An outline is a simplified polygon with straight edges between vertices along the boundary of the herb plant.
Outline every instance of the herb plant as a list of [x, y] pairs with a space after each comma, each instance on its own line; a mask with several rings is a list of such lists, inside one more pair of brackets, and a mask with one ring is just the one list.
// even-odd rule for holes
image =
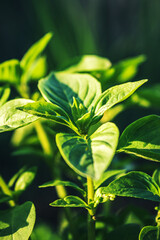
[[[105, 114], [117, 104], [121, 103], [130, 97], [139, 88], [148, 80], [144, 80], [124, 83], [110, 87], [103, 91], [99, 80], [107, 74], [105, 70], [110, 68], [111, 64], [108, 60], [94, 56], [86, 56], [78, 67], [74, 65], [71, 67], [62, 71], [53, 72], [38, 82], [38, 87], [43, 98], [38, 96], [37, 100], [28, 88], [28, 84], [32, 71], [33, 66], [37, 58], [48, 42], [50, 35], [47, 35], [39, 44], [32, 48], [25, 56], [19, 64], [16, 60], [16, 67], [25, 69], [26, 72], [21, 75], [21, 80], [13, 80], [17, 78], [17, 72], [14, 77], [15, 67], [12, 74], [10, 73], [3, 79], [12, 79], [16, 88], [22, 96], [6, 102], [9, 96], [8, 88], [3, 88], [1, 101], [2, 105], [0, 109], [0, 132], [14, 130], [35, 122], [44, 119], [48, 122], [56, 122], [51, 126], [57, 133], [55, 139], [59, 151], [66, 163], [75, 173], [79, 178], [81, 186], [74, 182], [68, 181], [64, 181], [58, 177], [51, 181], [43, 184], [39, 188], [56, 187], [60, 198], [49, 204], [53, 207], [62, 207], [66, 208], [79, 207], [86, 209], [88, 213], [88, 234], [83, 236], [85, 239], [92, 240], [96, 239], [96, 221], [98, 221], [97, 210], [100, 204], [114, 200], [116, 196], [139, 198], [156, 202], [160, 202], [160, 194], [159, 169], [155, 170], [152, 177], [145, 173], [138, 171], [134, 171], [127, 173], [123, 170], [107, 170], [116, 154], [124, 153], [154, 161], [160, 161], [160, 117], [156, 115], [150, 115], [139, 119], [129, 125], [123, 132], [119, 138], [119, 130], [115, 123], [108, 121], [104, 123], [101, 121]], [[1, 176], [0, 181], [0, 185], [2, 192], [0, 196], [0, 202], [8, 202], [11, 208], [1, 212], [0, 221], [0, 239], [28, 240], [30, 236], [35, 222], [35, 209], [33, 203], [27, 202], [21, 205], [17, 205], [19, 196], [32, 182], [36, 173], [36, 168], [21, 169], [7, 184]], [[145, 239], [153, 234], [155, 239], [159, 239], [159, 207], [157, 207], [157, 215], [156, 220], [157, 226], [147, 226], [142, 229], [139, 235], [140, 240]], [[46, 132], [41, 127], [41, 143], [45, 150], [49, 148], [47, 161], [48, 165], [52, 168], [53, 154], [51, 145], [44, 147], [49, 142], [46, 138]], [[75, 227], [70, 225], [70, 230], [71, 234], [69, 239], [79, 239]], [[77, 190], [77, 195], [66, 195], [65, 187], [70, 187]], [[61, 125], [64, 126], [63, 130], [56, 127]], [[104, 239], [103, 236], [98, 235], [98, 239]], [[68, 223], [72, 224], [72, 215]], [[89, 63], [84, 59], [92, 59]], [[34, 234], [30, 237], [34, 240]], [[13, 64], [12, 60], [9, 64]]]

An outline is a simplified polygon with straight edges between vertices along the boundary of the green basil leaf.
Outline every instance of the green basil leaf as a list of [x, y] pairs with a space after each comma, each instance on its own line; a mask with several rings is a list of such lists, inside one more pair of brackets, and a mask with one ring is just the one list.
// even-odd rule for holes
[[48, 43], [52, 37], [52, 33], [47, 33], [47, 34], [34, 44], [31, 47], [26, 53], [23, 57], [21, 61], [21, 65], [25, 70], [30, 68], [32, 64], [34, 64], [35, 61], [40, 55], [46, 47]]
[[100, 84], [96, 79], [91, 76], [87, 74], [76, 74], [58, 73], [54, 75], [53, 73], [46, 78], [39, 81], [39, 88], [44, 98], [48, 101], [53, 103], [57, 105], [64, 110], [70, 115], [72, 115], [71, 112], [71, 106], [73, 103], [73, 97], [78, 98], [81, 103], [90, 111], [94, 105], [98, 98], [101, 93], [101, 88]]
[[35, 221], [35, 208], [32, 202], [27, 202], [22, 205], [18, 206], [17, 206], [9, 210], [4, 211], [0, 211], [0, 240], [24, 240], [29, 239], [29, 237], [31, 234]]
[[128, 197], [132, 197], [150, 200], [160, 202], [160, 195], [159, 188], [155, 181], [152, 178], [152, 177], [147, 174], [146, 173], [133, 171], [133, 172], [128, 173], [112, 182], [106, 187], [99, 188], [99, 197], [105, 198], [108, 194], [111, 194], [119, 196]]
[[22, 70], [20, 64], [20, 62], [16, 59], [11, 59], [13, 60], [9, 60], [4, 62], [0, 64], [0, 82], [4, 83], [17, 84], [20, 82], [21, 74], [22, 74]]
[[160, 161], [160, 117], [155, 115], [150, 115], [139, 119], [128, 126], [123, 132], [121, 136], [119, 141], [118, 152], [124, 152], [126, 153], [135, 155], [146, 159], [156, 161]]
[[37, 167], [33, 167], [26, 170], [26, 171], [22, 173], [16, 182], [15, 186], [14, 190], [15, 188], [15, 191], [23, 191], [31, 184], [34, 179], [36, 175], [37, 169]]
[[142, 229], [139, 235], [139, 240], [150, 240], [154, 239], [156, 240], [160, 240], [160, 227], [158, 226], [146, 226], [143, 228]]
[[140, 55], [132, 58], [122, 60], [119, 62], [115, 64], [109, 69], [105, 72], [104, 78], [103, 82], [104, 80], [107, 84], [107, 82], [111, 82], [113, 84], [114, 81], [114, 84], [116, 80], [116, 83], [121, 83], [129, 81], [134, 78], [134, 77], [137, 73], [139, 65], [143, 63], [146, 59], [147, 58], [143, 55]]
[[36, 60], [34, 65], [31, 71], [31, 76], [29, 77], [33, 80], [38, 80], [46, 75], [47, 71], [47, 64], [46, 57], [42, 56], [43, 57], [40, 57]]
[[12, 175], [14, 176], [9, 180], [8, 185], [10, 189], [15, 183], [15, 182], [18, 178], [26, 169], [26, 167], [21, 168], [16, 174]]
[[14, 100], [9, 101], [3, 105], [0, 109], [0, 132], [3, 132], [12, 130], [26, 125], [38, 119], [38, 117], [21, 111], [17, 109], [17, 108], [22, 106], [33, 101], [26, 99], [16, 99]]
[[67, 187], [71, 187], [79, 191], [81, 194], [86, 195], [86, 192], [76, 184], [69, 181], [54, 180], [49, 182], [42, 184], [44, 185], [39, 186], [39, 188], [43, 188], [50, 187], [59, 186], [59, 185]]
[[153, 179], [158, 185], [160, 188], [160, 168], [159, 168], [155, 170], [152, 177]]
[[8, 202], [8, 201], [12, 199], [12, 197], [2, 193], [0, 193], [0, 203]]
[[140, 80], [142, 81], [130, 82], [112, 87], [108, 89], [100, 95], [95, 105], [95, 115], [103, 115], [105, 111], [109, 109], [115, 105], [116, 104], [121, 102], [125, 100], [135, 92], [140, 86], [144, 84], [147, 80]]
[[98, 72], [107, 70], [111, 65], [111, 62], [106, 58], [101, 57], [94, 55], [83, 55], [85, 56], [77, 57], [71, 62], [71, 66], [68, 67], [63, 70], [63, 71], [72, 73], [79, 72], [95, 72], [99, 71]]
[[9, 97], [11, 90], [9, 87], [0, 87], [0, 107], [5, 103], [6, 103]]
[[88, 139], [86, 139], [73, 133], [73, 134], [64, 133], [60, 133], [56, 135], [56, 142], [62, 156], [68, 165], [75, 171], [79, 174], [85, 177], [90, 175], [92, 178], [99, 179], [103, 173], [109, 165], [112, 160], [114, 156], [117, 145], [119, 135], [119, 131], [116, 125], [113, 123], [108, 122], [99, 127]]
[[90, 208], [85, 201], [84, 201], [80, 198], [76, 196], [68, 196], [63, 199], [59, 199], [51, 203], [50, 202], [50, 206], [57, 207], [77, 207]]
[[96, 181], [95, 179], [94, 184], [94, 188], [96, 189], [105, 182], [106, 184], [107, 185], [116, 178], [119, 177], [124, 174], [126, 170], [109, 170], [105, 172], [104, 172], [101, 177], [101, 178]]
[[49, 120], [52, 120], [56, 122], [67, 126], [71, 123], [68, 116], [66, 112], [58, 106], [54, 104], [46, 102], [40, 101], [36, 102], [32, 102], [25, 105], [21, 107], [19, 107], [17, 108], [23, 111], [36, 116], [45, 118]]

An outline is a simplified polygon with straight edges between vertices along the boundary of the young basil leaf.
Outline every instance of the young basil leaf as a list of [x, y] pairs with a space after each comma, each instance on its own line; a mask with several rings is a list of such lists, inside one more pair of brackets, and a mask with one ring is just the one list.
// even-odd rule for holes
[[28, 239], [32, 232], [35, 221], [35, 208], [33, 204], [34, 203], [28, 202], [25, 203], [19, 206], [17, 206], [11, 209], [3, 211], [0, 211], [0, 239], [7, 240], [20, 240], [18, 239], [24, 240]]
[[36, 102], [32, 102], [25, 105], [21, 107], [18, 107], [18, 109], [28, 113], [36, 116], [45, 118], [49, 120], [52, 120], [63, 125], [65, 125], [67, 126], [71, 123], [67, 113], [61, 108], [58, 106], [54, 104], [46, 102], [40, 101]]
[[103, 173], [109, 165], [114, 155], [117, 145], [119, 135], [119, 131], [116, 125], [113, 123], [108, 122], [99, 127], [88, 139], [82, 137], [75, 134], [60, 133], [56, 135], [56, 142], [62, 156], [68, 165], [75, 171], [79, 174], [85, 177], [90, 175], [92, 178], [99, 179]]
[[160, 240], [160, 226], [146, 226], [143, 228], [142, 229], [139, 235], [139, 240], [149, 240], [151, 239]]
[[146, 159], [156, 161], [160, 161], [160, 117], [156, 115], [150, 115], [139, 119], [128, 126], [123, 132], [121, 136], [119, 141], [118, 152], [124, 152], [126, 153], [135, 155]]
[[96, 72], [105, 71], [111, 66], [111, 62], [106, 58], [101, 57], [94, 55], [83, 55], [85, 56], [77, 57], [71, 62], [70, 66], [64, 69], [63, 71], [71, 73], [80, 72]]
[[15, 182], [19, 177], [26, 169], [26, 167], [21, 168], [16, 174], [15, 173], [8, 183], [9, 188], [11, 188], [15, 183]]
[[107, 187], [103, 187], [98, 189], [98, 193], [99, 198], [106, 198], [107, 195], [111, 194], [119, 196], [128, 197], [133, 197], [138, 198], [155, 201], [160, 202], [160, 196], [159, 187], [156, 182], [152, 179], [152, 177], [147, 174], [146, 173], [133, 171], [133, 172], [128, 173], [110, 183]]
[[43, 77], [46, 76], [47, 70], [47, 61], [45, 56], [41, 56], [43, 57], [39, 57], [35, 62], [35, 63], [30, 72], [30, 79], [34, 80], [38, 80]]
[[73, 103], [73, 97], [78, 98], [81, 103], [90, 111], [94, 105], [98, 98], [101, 93], [101, 88], [100, 84], [96, 79], [91, 76], [87, 74], [75, 74], [59, 73], [55, 74], [55, 76], [52, 72], [47, 78], [40, 80], [38, 86], [43, 96], [46, 100], [47, 101], [51, 102], [57, 105], [65, 111], [70, 115], [71, 115], [71, 106]]
[[87, 203], [80, 198], [76, 196], [68, 196], [63, 199], [59, 199], [51, 203], [50, 202], [50, 206], [57, 207], [82, 207], [88, 209], [90, 208]]
[[71, 187], [77, 190], [84, 196], [86, 196], [86, 192], [76, 184], [69, 181], [54, 180], [49, 182], [42, 184], [44, 185], [39, 186], [39, 188], [44, 188], [49, 187], [60, 186], [58, 185], [64, 186]]
[[0, 107], [5, 103], [6, 103], [9, 97], [11, 89], [8, 87], [0, 87]]
[[121, 176], [121, 175], [125, 174], [126, 170], [109, 170], [105, 172], [104, 172], [101, 177], [100, 179], [94, 181], [94, 188], [96, 189], [100, 186], [105, 182], [106, 184], [107, 185], [116, 178]]
[[35, 61], [40, 55], [46, 47], [48, 43], [52, 37], [52, 33], [47, 33], [47, 34], [34, 44], [31, 47], [26, 53], [23, 57], [21, 61], [21, 65], [25, 70], [30, 68], [32, 64], [34, 64]]
[[38, 117], [21, 111], [16, 108], [21, 107], [24, 105], [28, 103], [30, 103], [33, 101], [26, 99], [17, 99], [9, 101], [3, 105], [0, 109], [0, 132], [3, 132], [12, 130], [26, 125], [38, 119]]
[[0, 64], [0, 82], [4, 83], [17, 84], [20, 82], [21, 74], [22, 74], [22, 70], [20, 64], [20, 62], [16, 59], [11, 59], [13, 60], [9, 60], [4, 62]]
[[159, 168], [155, 170], [152, 177], [153, 179], [158, 185], [160, 188], [160, 168]]
[[15, 191], [23, 191], [31, 184], [34, 179], [36, 175], [37, 169], [37, 167], [33, 167], [26, 170], [26, 171], [21, 174], [17, 181], [15, 185]]
[[112, 87], [108, 89], [100, 95], [95, 105], [95, 113], [96, 117], [97, 115], [99, 116], [104, 114], [104, 112], [112, 107], [116, 104], [121, 102], [125, 100], [130, 96], [142, 85], [146, 82], [148, 81], [146, 80], [140, 80], [142, 81], [130, 82]]

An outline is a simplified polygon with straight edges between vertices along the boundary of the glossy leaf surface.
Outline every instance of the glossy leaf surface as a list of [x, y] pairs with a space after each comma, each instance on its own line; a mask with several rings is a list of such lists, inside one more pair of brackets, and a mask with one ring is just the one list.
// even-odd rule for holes
[[25, 99], [14, 99], [16, 100], [12, 100], [4, 104], [0, 109], [0, 132], [3, 132], [12, 130], [26, 125], [38, 119], [38, 117], [24, 112], [17, 109], [19, 107], [21, 107], [26, 104], [32, 102], [31, 100]]
[[115, 105], [116, 104], [121, 102], [125, 100], [135, 92], [140, 86], [144, 84], [147, 80], [139, 80], [141, 81], [134, 82], [130, 82], [112, 87], [108, 89], [104, 92], [101, 94], [96, 103], [95, 110], [95, 115], [103, 115], [105, 111], [109, 109]]
[[160, 161], [160, 117], [156, 115], [150, 115], [139, 119], [131, 124], [125, 129], [120, 138], [118, 149], [118, 152], [125, 152], [131, 154], [150, 160], [156, 161]]
[[106, 187], [104, 187], [100, 188], [100, 194], [102, 198], [106, 196], [108, 194], [113, 194], [119, 196], [128, 197], [132, 197], [145, 199], [149, 200], [156, 201], [160, 202], [160, 195], [159, 188], [155, 181], [147, 174], [142, 172], [131, 172], [117, 179], [112, 182]]
[[57, 207], [78, 207], [89, 208], [89, 206], [80, 198], [76, 196], [68, 196], [63, 199], [59, 199], [50, 204], [50, 206]]
[[88, 139], [83, 138], [75, 134], [60, 133], [56, 135], [56, 142], [61, 154], [68, 165], [75, 171], [84, 177], [89, 176], [98, 180], [109, 165], [114, 155], [117, 145], [119, 133], [118, 129], [115, 124], [108, 122], [99, 127]]
[[17, 206], [9, 210], [3, 211], [0, 212], [0, 239], [3, 240], [28, 240], [31, 233], [32, 232], [35, 221], [35, 209], [34, 205], [30, 202], [27, 202], [22, 205], [18, 206]]

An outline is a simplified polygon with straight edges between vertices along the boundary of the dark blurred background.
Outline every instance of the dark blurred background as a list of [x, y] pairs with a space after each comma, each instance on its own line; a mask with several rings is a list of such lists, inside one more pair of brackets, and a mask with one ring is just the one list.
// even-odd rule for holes
[[132, 1], [124, 0], [67, 0], [31, 0], [23, 1], [19, 0], [13, 1], [11, 0], [1, 1], [0, 8], [0, 45], [1, 47], [0, 62], [13, 58], [21, 58], [25, 52], [33, 43], [39, 39], [46, 33], [51, 31], [55, 34], [48, 48], [49, 63], [50, 69], [55, 69], [63, 64], [74, 56], [85, 54], [97, 54], [109, 58], [113, 63], [121, 59], [138, 55], [142, 53], [146, 54], [148, 61], [142, 66], [141, 75], [148, 78], [153, 82], [159, 82], [159, 66], [160, 50], [159, 46], [160, 36], [160, 29], [159, 25], [160, 19], [160, 1], [156, 0], [152, 1], [148, 0], [136, 0]]

